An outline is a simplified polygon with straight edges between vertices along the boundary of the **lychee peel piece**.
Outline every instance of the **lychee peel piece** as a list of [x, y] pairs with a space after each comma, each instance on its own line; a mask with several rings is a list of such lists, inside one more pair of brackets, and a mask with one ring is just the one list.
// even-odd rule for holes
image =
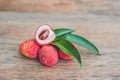
[[66, 54], [61, 50], [59, 48], [59, 56], [60, 58], [65, 60], [69, 60], [73, 59], [73, 56]]
[[[39, 45], [44, 46], [42, 45], [47, 45], [54, 41], [56, 37], [56, 35], [52, 29], [49, 25], [43, 25], [39, 27], [35, 33], [35, 39]], [[46, 32], [43, 31], [47, 30], [46, 31]], [[42, 37], [41, 38], [41, 36], [42, 36]]]
[[38, 50], [39, 50], [39, 46], [34, 39], [29, 39], [31, 40], [27, 40], [20, 44], [20, 46], [19, 50], [21, 54], [28, 58], [34, 59], [37, 58]]
[[51, 45], [47, 45], [43, 46], [41, 49], [40, 47], [39, 54], [39, 59], [42, 64], [48, 66], [54, 66], [58, 61], [58, 53], [55, 47]]

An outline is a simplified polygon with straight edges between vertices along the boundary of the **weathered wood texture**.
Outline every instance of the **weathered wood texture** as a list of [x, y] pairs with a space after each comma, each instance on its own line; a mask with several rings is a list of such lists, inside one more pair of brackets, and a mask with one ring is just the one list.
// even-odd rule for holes
[[[31, 13], [5, 12], [0, 12], [0, 80], [120, 80], [120, 13], [119, 0], [105, 0], [105, 4], [101, 3], [102, 6], [94, 7], [90, 8], [92, 7], [89, 6], [86, 8], [80, 13], [79, 12], [73, 13], [68, 14], [68, 13]], [[68, 28], [76, 29], [76, 34], [81, 35], [85, 37], [94, 43], [99, 48], [102, 55], [100, 56], [95, 55], [95, 54], [88, 50], [81, 47], [77, 47], [81, 53], [81, 55], [83, 63], [83, 68], [81, 71], [79, 65], [75, 59], [70, 61], [59, 60], [58, 64], [52, 67], [46, 67], [40, 64], [38, 60], [31, 60], [26, 58], [19, 54], [19, 47], [20, 43], [21, 43], [27, 39], [29, 39], [33, 38], [34, 32], [38, 26], [42, 25], [40, 24], [47, 24], [51, 25], [55, 28], [65, 27]], [[79, 0], [74, 0], [77, 1]]]
[[[119, 16], [111, 15], [106, 15], [90, 14], [86, 13], [82, 14], [57, 14], [37, 13], [15, 13], [11, 12], [7, 13], [5, 12], [1, 12], [0, 15], [0, 80], [120, 80], [120, 25], [119, 20], [120, 22], [120, 18]], [[42, 65], [37, 61], [39, 60], [31, 60], [24, 57], [19, 54], [19, 47], [20, 43], [27, 39], [33, 38], [34, 32], [39, 25], [43, 24], [46, 23], [51, 25], [55, 28], [65, 27], [68, 28], [72, 28], [77, 30], [75, 33], [83, 36], [87, 38], [95, 44], [99, 48], [102, 55], [98, 56], [88, 50], [81, 47], [79, 47], [79, 49], [81, 53], [83, 64], [83, 68], [81, 71], [78, 64], [76, 60], [67, 61], [59, 60], [58, 64], [52, 67], [46, 67]]]
[[0, 12], [1, 10], [4, 11], [22, 11], [37, 12], [56, 12], [54, 13], [59, 12], [72, 13], [76, 13], [91, 10], [89, 9], [93, 9], [99, 12], [100, 14], [102, 10], [103, 11], [105, 11], [103, 12], [111, 14], [115, 13], [120, 14], [120, 4], [119, 6], [120, 0], [44, 0], [46, 1], [42, 0], [0, 0]]

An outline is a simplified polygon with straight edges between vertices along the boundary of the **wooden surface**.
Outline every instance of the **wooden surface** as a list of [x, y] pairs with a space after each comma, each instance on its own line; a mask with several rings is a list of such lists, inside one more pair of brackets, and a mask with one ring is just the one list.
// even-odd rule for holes
[[[100, 14], [95, 11], [87, 11], [89, 12], [84, 12], [79, 14], [75, 14], [51, 13], [27, 13], [7, 12], [0, 12], [0, 80], [120, 80], [120, 16], [115, 14], [103, 13]], [[94, 43], [99, 48], [102, 55], [100, 56], [95, 55], [95, 54], [88, 50], [81, 47], [79, 47], [79, 51], [81, 52], [81, 55], [83, 63], [83, 68], [84, 69], [80, 70], [79, 65], [75, 59], [70, 61], [59, 60], [58, 64], [52, 67], [46, 67], [40, 64], [38, 60], [31, 60], [26, 58], [19, 54], [19, 47], [20, 43], [28, 39], [29, 39], [33, 38], [34, 32], [38, 26], [39, 26], [45, 23], [53, 26], [54, 29], [57, 28], [63, 27], [75, 29], [78, 31], [74, 32], [79, 35], [81, 35], [85, 37]]]
[[[57, 13], [55, 12], [70, 13], [76, 13], [85, 11], [89, 11], [90, 10], [91, 12], [95, 12], [93, 11], [96, 10], [98, 14], [104, 14], [102, 13], [108, 14], [106, 13], [119, 15], [120, 13], [120, 7], [119, 3], [120, 5], [120, 0], [45, 0], [47, 1], [41, 0], [0, 0], [0, 10], [5, 11], [23, 11], [27, 12], [25, 11], [32, 12], [52, 12]], [[92, 10], [89, 9], [94, 9]]]

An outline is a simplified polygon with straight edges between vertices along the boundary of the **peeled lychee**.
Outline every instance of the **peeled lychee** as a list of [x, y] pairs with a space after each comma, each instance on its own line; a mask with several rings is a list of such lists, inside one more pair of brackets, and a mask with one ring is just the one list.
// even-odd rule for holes
[[19, 49], [21, 53], [21, 54], [29, 58], [33, 59], [37, 58], [38, 50], [39, 50], [39, 46], [34, 39], [31, 39], [26, 41], [22, 43], [21, 44]]
[[35, 35], [35, 39], [36, 41], [40, 46], [47, 45], [54, 41], [56, 37], [56, 36], [53, 30], [50, 26], [46, 25], [43, 25], [41, 26], [36, 30]]
[[60, 58], [65, 60], [69, 60], [73, 59], [73, 56], [66, 54], [64, 52], [59, 49], [59, 56]]
[[48, 66], [52, 66], [56, 64], [58, 60], [58, 53], [55, 47], [51, 45], [47, 45], [43, 46], [41, 49], [40, 47], [39, 54], [39, 59], [42, 64]]

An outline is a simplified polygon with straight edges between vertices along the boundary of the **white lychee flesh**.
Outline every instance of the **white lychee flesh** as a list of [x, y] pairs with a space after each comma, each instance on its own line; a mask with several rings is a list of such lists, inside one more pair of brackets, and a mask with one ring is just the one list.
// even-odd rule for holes
[[[49, 44], [55, 40], [56, 36], [54, 32], [51, 28], [51, 27], [47, 25], [43, 25], [41, 26], [37, 29], [37, 30], [35, 34], [35, 38], [38, 44], [41, 45], [45, 45]], [[44, 30], [48, 30], [49, 32], [47, 36], [48, 37], [44, 39], [40, 39], [40, 35]], [[44, 34], [43, 35], [44, 37]]]

